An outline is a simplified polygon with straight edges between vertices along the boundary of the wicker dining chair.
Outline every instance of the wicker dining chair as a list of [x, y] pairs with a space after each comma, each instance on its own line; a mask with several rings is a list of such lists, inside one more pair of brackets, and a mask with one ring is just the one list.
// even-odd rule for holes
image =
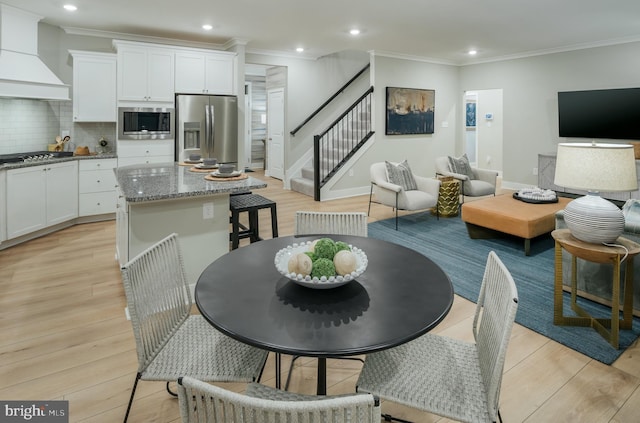
[[367, 236], [367, 215], [363, 212], [326, 212], [304, 211], [297, 211], [295, 216], [294, 235], [334, 234], [346, 235]]
[[238, 342], [216, 330], [200, 315], [191, 315], [193, 303], [176, 234], [174, 233], [142, 252], [122, 267], [121, 272], [138, 355], [138, 369], [124, 420], [127, 421], [139, 380], [166, 381], [169, 393], [169, 382], [175, 382], [179, 377], [187, 375], [208, 381], [231, 382], [250, 382], [258, 380], [266, 362], [267, 352]]
[[377, 400], [371, 394], [354, 394], [335, 396], [310, 396], [286, 392], [254, 383], [249, 384], [245, 394], [235, 393], [190, 377], [184, 377], [178, 380], [178, 392], [180, 412], [183, 423], [243, 423], [247, 422], [258, 423], [292, 423], [317, 422], [346, 423], [350, 422], [367, 423], [379, 423], [381, 419], [380, 407]]
[[[433, 334], [428, 334], [395, 348], [367, 355], [365, 362], [357, 383], [357, 391], [371, 393], [381, 398], [452, 419], [467, 422], [494, 422], [501, 418], [499, 412], [499, 398], [505, 357], [518, 304], [517, 290], [512, 275], [492, 250], [488, 257], [473, 323], [474, 344]], [[391, 419], [399, 421], [403, 420], [387, 416]]]

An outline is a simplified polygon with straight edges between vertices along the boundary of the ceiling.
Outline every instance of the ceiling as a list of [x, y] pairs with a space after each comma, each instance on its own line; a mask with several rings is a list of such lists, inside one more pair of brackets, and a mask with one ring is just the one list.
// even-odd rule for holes
[[[43, 22], [62, 27], [104, 32], [104, 36], [116, 38], [123, 34], [157, 38], [158, 42], [182, 41], [219, 48], [238, 43], [245, 44], [247, 52], [295, 55], [295, 47], [304, 47], [303, 57], [315, 58], [345, 50], [374, 51], [378, 53], [459, 65], [636, 41], [640, 41], [640, 0], [617, 0], [608, 2], [601, 0], [451, 0], [447, 1], [417, 0], [270, 0], [108, 0], [0, 0], [0, 2], [44, 16]], [[61, 7], [67, 3], [75, 4], [79, 10], [70, 13]], [[363, 32], [357, 37], [351, 36], [348, 31], [356, 26]], [[210, 23], [214, 28], [207, 32], [200, 27]], [[477, 49], [474, 57], [466, 54], [469, 49]]]

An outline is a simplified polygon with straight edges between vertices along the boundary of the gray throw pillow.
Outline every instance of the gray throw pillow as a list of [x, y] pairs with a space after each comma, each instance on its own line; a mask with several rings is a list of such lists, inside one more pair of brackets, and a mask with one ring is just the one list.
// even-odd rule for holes
[[470, 165], [467, 155], [466, 153], [461, 156], [462, 157], [456, 158], [448, 156], [450, 170], [454, 173], [465, 175], [469, 177], [469, 179], [476, 179], [475, 175]]
[[412, 172], [406, 159], [403, 162], [396, 164], [386, 161], [385, 162], [387, 173], [388, 178], [389, 182], [402, 187], [405, 191], [412, 190], [417, 190], [417, 185]]

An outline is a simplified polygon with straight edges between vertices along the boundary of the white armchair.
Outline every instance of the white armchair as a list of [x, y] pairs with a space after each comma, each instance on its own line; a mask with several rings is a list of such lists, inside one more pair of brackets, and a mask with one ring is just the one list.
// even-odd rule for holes
[[468, 167], [469, 171], [468, 174], [456, 172], [451, 169], [449, 158], [445, 156], [443, 157], [438, 157], [435, 164], [436, 170], [436, 175], [449, 176], [459, 180], [461, 184], [462, 202], [464, 202], [464, 196], [475, 197], [489, 195], [495, 195], [496, 189], [498, 172], [492, 170]]
[[[405, 189], [400, 184], [390, 183], [385, 162], [380, 162], [370, 165], [371, 186], [368, 213], [370, 215], [371, 203], [374, 202], [389, 206], [395, 209], [396, 227], [396, 231], [398, 226], [398, 210], [424, 210], [436, 207], [436, 215], [439, 219], [439, 213], [437, 209], [439, 190], [441, 182], [433, 178], [422, 177], [411, 173], [417, 189]], [[375, 193], [375, 200], [373, 197]]]

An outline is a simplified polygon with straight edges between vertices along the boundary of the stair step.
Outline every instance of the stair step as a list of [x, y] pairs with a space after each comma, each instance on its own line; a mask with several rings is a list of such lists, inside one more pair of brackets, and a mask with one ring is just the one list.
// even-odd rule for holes
[[314, 171], [313, 167], [304, 167], [306, 168], [302, 168], [301, 172], [302, 178], [308, 179], [312, 181], [313, 181], [314, 175]]
[[313, 181], [309, 179], [305, 178], [292, 178], [290, 182], [290, 186], [292, 190], [306, 195], [314, 198], [314, 188]]

